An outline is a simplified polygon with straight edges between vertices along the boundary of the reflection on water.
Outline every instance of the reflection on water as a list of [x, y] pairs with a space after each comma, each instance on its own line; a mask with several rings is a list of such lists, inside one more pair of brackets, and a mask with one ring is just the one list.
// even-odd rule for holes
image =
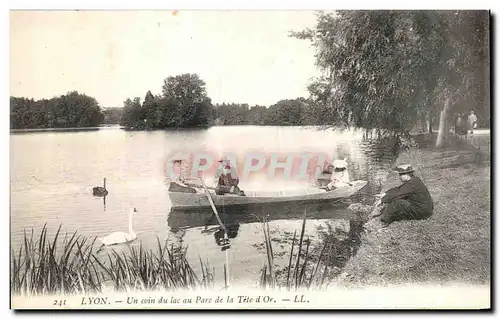
[[[11, 236], [13, 246], [19, 245], [24, 228], [39, 230], [46, 222], [50, 232], [55, 232], [61, 223], [64, 231], [75, 232], [88, 237], [103, 236], [114, 231], [128, 231], [128, 212], [131, 207], [138, 208], [133, 223], [134, 230], [139, 232], [139, 242], [155, 247], [157, 237], [187, 244], [189, 257], [197, 264], [200, 257], [207, 260], [218, 270], [225, 261], [225, 254], [217, 243], [219, 224], [210, 210], [190, 212], [171, 211], [164, 171], [165, 159], [176, 151], [193, 152], [206, 150], [215, 155], [230, 152], [242, 157], [251, 150], [267, 153], [306, 152], [327, 154], [330, 158], [347, 158], [351, 180], [364, 179], [370, 183], [352, 201], [362, 200], [381, 185], [394, 158], [394, 151], [390, 143], [381, 144], [371, 140], [364, 140], [361, 132], [346, 131], [342, 132], [316, 130], [312, 128], [239, 126], [235, 127], [217, 127], [201, 130], [134, 132], [108, 128], [96, 131], [70, 132], [46, 132], [11, 134]], [[231, 279], [254, 282], [265, 260], [265, 253], [257, 248], [263, 241], [262, 225], [258, 222], [264, 214], [268, 220], [272, 236], [278, 238], [300, 230], [303, 213], [306, 208], [308, 221], [305, 233], [312, 238], [318, 238], [318, 229], [329, 224], [349, 228], [349, 221], [356, 217], [346, 209], [349, 200], [316, 204], [285, 204], [227, 210], [223, 207], [218, 207], [221, 218], [231, 230], [231, 248], [227, 251], [231, 267]], [[261, 189], [296, 187], [291, 181], [271, 180], [255, 174], [254, 179], [240, 181], [243, 190], [257, 185]], [[92, 197], [92, 187], [101, 186], [104, 176], [109, 194], [105, 197]]]

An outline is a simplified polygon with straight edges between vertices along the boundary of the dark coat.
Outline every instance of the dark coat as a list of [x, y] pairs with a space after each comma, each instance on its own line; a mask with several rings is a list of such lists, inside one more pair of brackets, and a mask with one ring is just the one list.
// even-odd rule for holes
[[218, 185], [219, 186], [234, 187], [238, 186], [239, 182], [239, 178], [237, 177], [233, 178], [231, 174], [222, 174], [219, 176]]
[[410, 180], [397, 187], [391, 189], [387, 191], [385, 196], [381, 200], [382, 203], [389, 204], [398, 200], [403, 200], [409, 203], [409, 205], [405, 205], [405, 209], [412, 215], [416, 217], [427, 217], [431, 215], [434, 208], [434, 204], [431, 196], [427, 188], [423, 183], [420, 178], [413, 176]]

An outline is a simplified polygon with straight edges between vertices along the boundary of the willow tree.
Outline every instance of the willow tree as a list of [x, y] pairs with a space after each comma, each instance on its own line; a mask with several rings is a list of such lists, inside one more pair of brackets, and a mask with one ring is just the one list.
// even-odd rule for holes
[[453, 112], [466, 112], [473, 109], [480, 114], [483, 119], [489, 118], [489, 17], [487, 11], [449, 11], [439, 13], [444, 43], [440, 58], [440, 63], [436, 68], [437, 72], [435, 89], [432, 95], [436, 104], [434, 108], [440, 112], [439, 131], [437, 141], [437, 146], [442, 146], [447, 135], [448, 120]]
[[[439, 143], [443, 140], [449, 110], [470, 95], [466, 88], [480, 87], [476, 70], [472, 72], [471, 66], [484, 64], [484, 37], [477, 29], [487, 28], [487, 13], [478, 11], [462, 12], [440, 11], [339, 11], [335, 13], [318, 13], [316, 28], [292, 33], [294, 37], [311, 40], [316, 49], [316, 62], [324, 73], [308, 87], [312, 97], [316, 102], [328, 105], [332, 114], [332, 125], [363, 128], [369, 130], [375, 129], [401, 134], [408, 133], [418, 120], [425, 117], [431, 121], [438, 113], [441, 117]], [[470, 36], [471, 31], [478, 36]]]

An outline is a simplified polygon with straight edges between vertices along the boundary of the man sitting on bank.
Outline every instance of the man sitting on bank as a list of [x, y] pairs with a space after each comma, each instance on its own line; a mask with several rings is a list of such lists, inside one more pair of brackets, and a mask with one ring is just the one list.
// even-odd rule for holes
[[218, 177], [217, 181], [217, 185], [215, 191], [217, 195], [222, 195], [228, 193], [237, 194], [235, 195], [243, 196], [245, 195], [243, 191], [240, 190], [238, 186], [239, 182], [239, 179], [235, 170], [233, 170], [228, 160], [227, 159], [223, 159], [220, 161], [222, 170], [216, 173], [216, 177]]
[[432, 198], [427, 188], [419, 178], [413, 174], [414, 170], [409, 163], [404, 165], [399, 165], [396, 169], [403, 184], [397, 187], [390, 189], [385, 193], [379, 194], [380, 199], [376, 206], [381, 204], [385, 205], [378, 211], [378, 214], [373, 214], [372, 218], [381, 214], [381, 221], [384, 227], [395, 221], [402, 220], [412, 220], [425, 219], [431, 216], [433, 212], [434, 206]]

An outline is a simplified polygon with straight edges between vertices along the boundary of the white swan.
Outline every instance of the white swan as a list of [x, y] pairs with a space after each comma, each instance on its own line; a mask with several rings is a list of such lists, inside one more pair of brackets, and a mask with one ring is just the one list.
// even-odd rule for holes
[[114, 232], [99, 240], [103, 243], [97, 251], [97, 254], [104, 246], [108, 246], [129, 242], [135, 240], [137, 237], [137, 233], [133, 230], [132, 223], [133, 215], [137, 212], [136, 208], [132, 208], [130, 211], [129, 216], [129, 232]]

